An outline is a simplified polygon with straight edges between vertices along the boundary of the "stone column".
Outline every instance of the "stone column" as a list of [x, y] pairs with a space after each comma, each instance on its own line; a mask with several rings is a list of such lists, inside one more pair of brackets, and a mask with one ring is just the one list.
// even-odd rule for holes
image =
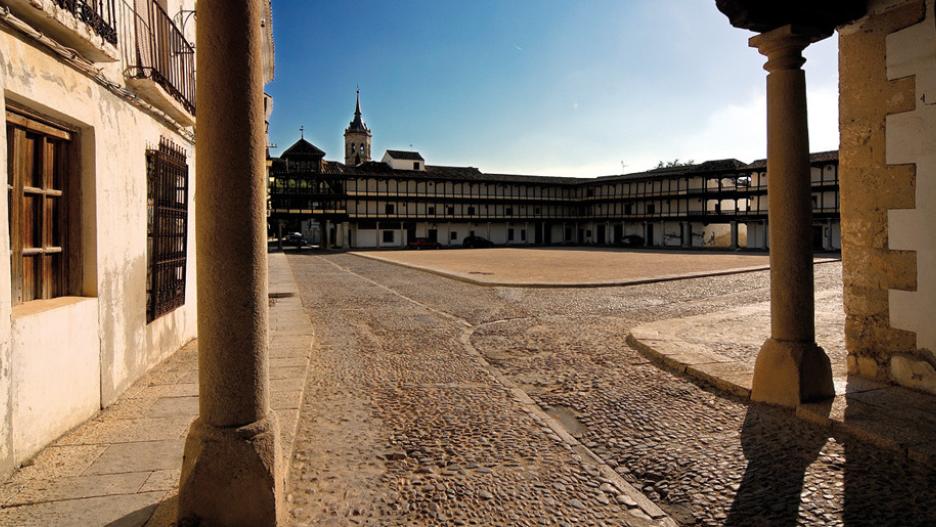
[[277, 245], [280, 252], [284, 252], [283, 239], [283, 220], [278, 220], [277, 225]]
[[692, 246], [692, 239], [691, 222], [681, 222], [682, 243], [682, 247], [687, 248]]
[[815, 341], [813, 265], [811, 227], [812, 214], [805, 74], [801, 67], [806, 62], [801, 53], [808, 44], [829, 35], [790, 26], [783, 26], [750, 39], [750, 45], [767, 57], [767, 101], [768, 183], [771, 279], [771, 336], [764, 344], [756, 359], [751, 400], [792, 407], [805, 402], [834, 396], [830, 360]]
[[265, 229], [265, 120], [263, 86], [261, 0], [232, 0], [199, 3], [197, 42], [199, 69], [197, 79], [197, 185], [201, 190], [196, 201], [197, 272], [199, 373], [199, 415], [193, 422], [186, 441], [180, 481], [178, 513], [179, 524], [223, 525], [227, 527], [284, 525], [282, 494], [285, 484], [282, 478], [278, 422], [270, 407], [268, 380], [268, 307]]
[[731, 221], [730, 224], [730, 244], [732, 250], [739, 250], [739, 225], [737, 221]]
[[[766, 219], [762, 221], [763, 235], [763, 242], [762, 247], [764, 250], [768, 250], [770, 245], [769, 242], [769, 223]], [[769, 216], [769, 211], [768, 214]]]

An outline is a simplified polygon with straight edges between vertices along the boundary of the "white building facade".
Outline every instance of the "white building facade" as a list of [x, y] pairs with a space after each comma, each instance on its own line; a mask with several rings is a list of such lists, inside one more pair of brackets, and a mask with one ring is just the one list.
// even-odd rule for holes
[[0, 9], [0, 102], [7, 122], [0, 135], [0, 158], [8, 170], [8, 199], [0, 201], [0, 248], [6, 255], [0, 259], [0, 438], [0, 472], [7, 474], [41, 448], [108, 405], [150, 368], [196, 336], [194, 237], [195, 161], [194, 0], [9, 0]]
[[[388, 150], [381, 162], [366, 162], [351, 166], [324, 160], [324, 152], [307, 142], [297, 143], [271, 164], [271, 218], [306, 234], [308, 240], [331, 248], [397, 248], [419, 246], [461, 247], [467, 237], [480, 237], [496, 245], [585, 245], [681, 248], [767, 249], [767, 175], [764, 161], [746, 164], [736, 160], [723, 160], [632, 174], [594, 178], [563, 178], [483, 173], [476, 168], [427, 165], [419, 153]], [[819, 251], [837, 251], [840, 247], [837, 152], [813, 154], [813, 247]]]

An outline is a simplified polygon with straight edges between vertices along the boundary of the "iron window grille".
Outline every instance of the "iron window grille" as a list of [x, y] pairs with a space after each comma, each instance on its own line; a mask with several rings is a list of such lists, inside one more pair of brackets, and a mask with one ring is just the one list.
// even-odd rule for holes
[[147, 322], [151, 321], [185, 304], [186, 282], [189, 171], [184, 150], [163, 137], [158, 148], [147, 151], [148, 212], [147, 269]]

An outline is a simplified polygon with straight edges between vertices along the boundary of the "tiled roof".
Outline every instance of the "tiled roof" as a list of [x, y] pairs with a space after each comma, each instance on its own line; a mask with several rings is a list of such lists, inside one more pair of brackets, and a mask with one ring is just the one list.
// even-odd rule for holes
[[[574, 185], [621, 180], [635, 180], [720, 173], [741, 172], [766, 168], [766, 160], [758, 160], [748, 165], [734, 158], [709, 161], [687, 166], [669, 167], [628, 174], [605, 176], [594, 178], [557, 177], [545, 176], [485, 173], [474, 167], [463, 167], [427, 165], [424, 171], [406, 170], [395, 170], [385, 163], [376, 161], [369, 161], [356, 166], [349, 166], [333, 161], [323, 161], [322, 173], [336, 175], [379, 176], [400, 178], [500, 182]], [[838, 160], [838, 151], [813, 153], [810, 157], [811, 163], [820, 163]], [[282, 164], [282, 160], [274, 158], [272, 162], [275, 167]]]
[[303, 138], [301, 138], [283, 152], [280, 157], [301, 156], [308, 156], [323, 157], [326, 153]]
[[[838, 150], [828, 151], [814, 153], [810, 155], [810, 163], [821, 163], [838, 161]], [[764, 169], [767, 165], [767, 159], [761, 159], [755, 161], [748, 165], [748, 168], [753, 169]]]
[[614, 180], [650, 179], [656, 177], [669, 176], [678, 176], [719, 172], [727, 172], [743, 170], [747, 168], [746, 164], [736, 159], [723, 159], [719, 160], [706, 161], [702, 163], [682, 166], [659, 168], [641, 172], [619, 175], [603, 176], [596, 179], [603, 181]]

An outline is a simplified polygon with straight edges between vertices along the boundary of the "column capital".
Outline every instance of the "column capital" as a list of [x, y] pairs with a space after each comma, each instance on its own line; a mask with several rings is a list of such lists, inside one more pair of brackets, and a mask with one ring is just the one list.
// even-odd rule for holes
[[802, 55], [802, 51], [810, 44], [828, 37], [832, 33], [815, 28], [791, 25], [785, 25], [749, 38], [749, 46], [755, 48], [768, 59], [764, 67], [768, 72], [780, 70], [797, 70], [805, 63], [805, 59]]

